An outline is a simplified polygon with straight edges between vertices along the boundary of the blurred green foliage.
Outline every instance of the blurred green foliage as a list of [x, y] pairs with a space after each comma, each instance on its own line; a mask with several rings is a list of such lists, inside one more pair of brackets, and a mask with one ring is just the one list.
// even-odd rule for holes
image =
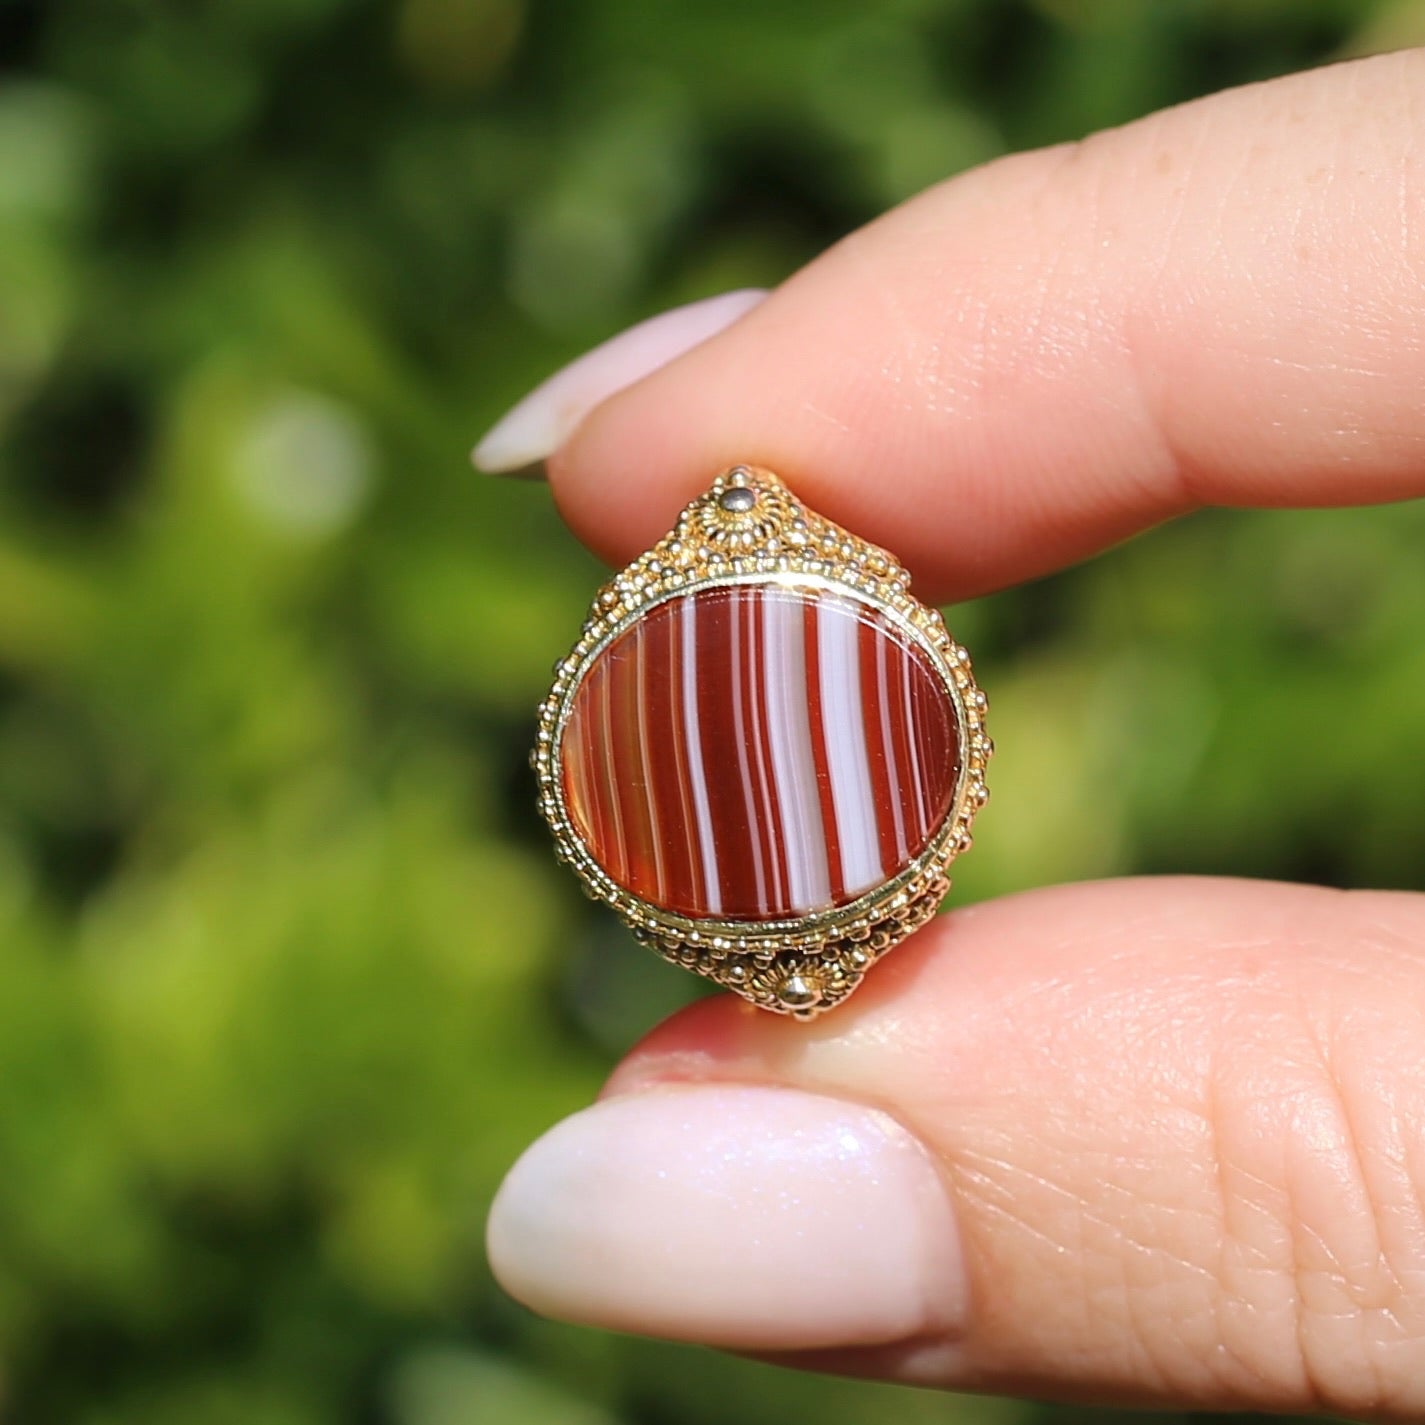
[[[558, 361], [648, 311], [734, 285], [774, 283], [828, 242], [926, 183], [1010, 148], [1061, 139], [1224, 84], [1425, 36], [1421, 5], [1350, 0], [792, 0], [654, 5], [645, 0], [205, 0], [0, 0], [0, 1418], [30, 1425], [601, 1425], [605, 1422], [1071, 1421], [1090, 1416], [857, 1385], [537, 1322], [498, 1295], [482, 1264], [483, 1211], [503, 1169], [541, 1127], [587, 1100], [619, 1046], [696, 990], [588, 907], [548, 855], [523, 758], [549, 666], [573, 637], [597, 570], [559, 527], [542, 491], [472, 477], [463, 454], [484, 423]], [[1365, 512], [1198, 517], [1043, 584], [953, 611], [994, 700], [996, 800], [959, 878], [961, 899], [1087, 875], [1173, 868], [1423, 886], [1425, 508]], [[1364, 714], [1359, 736], [1332, 735], [1346, 708]]]

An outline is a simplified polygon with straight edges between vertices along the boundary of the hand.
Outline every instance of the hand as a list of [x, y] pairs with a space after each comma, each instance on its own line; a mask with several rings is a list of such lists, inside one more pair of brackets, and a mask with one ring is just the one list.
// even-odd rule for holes
[[[755, 1012], [730, 997], [701, 1002], [654, 1032], [617, 1070], [601, 1103], [554, 1129], [513, 1168], [490, 1217], [490, 1256], [501, 1282], [535, 1309], [573, 1320], [755, 1352], [835, 1371], [952, 1387], [1120, 1402], [1331, 1411], [1410, 1421], [1425, 1416], [1425, 897], [1228, 881], [1149, 879], [1058, 887], [953, 912], [895, 951], [846, 1006], [809, 1026]], [[1046, 572], [1198, 505], [1362, 504], [1425, 494], [1425, 50], [1357, 63], [1217, 96], [1066, 147], [1011, 158], [943, 184], [852, 236], [766, 298], [728, 297], [618, 339], [522, 405], [478, 452], [490, 464], [545, 457], [559, 507], [590, 546], [620, 564], [654, 540], [715, 469], [748, 458], [780, 471], [811, 506], [904, 559], [925, 599], [962, 598]], [[598, 398], [703, 336], [695, 347], [606, 400]]]

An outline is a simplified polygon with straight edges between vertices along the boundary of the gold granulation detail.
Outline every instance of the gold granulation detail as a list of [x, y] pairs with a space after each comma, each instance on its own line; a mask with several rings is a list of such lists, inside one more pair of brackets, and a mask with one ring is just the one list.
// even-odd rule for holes
[[[541, 706], [533, 762], [541, 811], [554, 833], [557, 857], [571, 864], [589, 895], [613, 907], [642, 944], [771, 1011], [812, 1018], [846, 999], [875, 961], [934, 915], [949, 888], [948, 864], [971, 845], [971, 824], [988, 797], [984, 772], [993, 747], [984, 727], [987, 700], [974, 681], [969, 654], [951, 637], [939, 612], [920, 603], [909, 592], [909, 576], [893, 556], [807, 509], [771, 471], [740, 464], [720, 474], [707, 492], [687, 505], [670, 533], [598, 590], [576, 646], [555, 667], [553, 685]], [[961, 772], [949, 815], [929, 845], [901, 874], [844, 906], [784, 921], [752, 922], [683, 917], [647, 902], [614, 883], [580, 840], [564, 804], [559, 744], [570, 703], [584, 672], [608, 645], [657, 602], [721, 585], [768, 581], [849, 591], [888, 616], [925, 650], [957, 709]], [[756, 500], [745, 511], [722, 496], [737, 488], [754, 491]]]

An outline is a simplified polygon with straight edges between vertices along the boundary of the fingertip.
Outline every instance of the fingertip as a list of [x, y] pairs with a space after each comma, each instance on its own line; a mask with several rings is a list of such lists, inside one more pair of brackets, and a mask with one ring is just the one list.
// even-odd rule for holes
[[867, 1345], [959, 1330], [969, 1304], [956, 1223], [935, 1164], [921, 1144], [887, 1114], [861, 1105], [787, 1088], [743, 1085], [684, 1085], [606, 1100], [558, 1125], [532, 1146], [511, 1170], [491, 1209], [486, 1239], [492, 1270], [509, 1293], [542, 1314], [606, 1328], [748, 1350], [792, 1350]]
[[692, 1081], [716, 1076], [717, 1066], [734, 1064], [746, 1058], [748, 1038], [762, 1029], [759, 1020], [772, 1018], [736, 995], [722, 994], [697, 1000], [662, 1021], [633, 1045], [613, 1071], [599, 1093], [601, 1099], [637, 1091], [656, 1083]]
[[766, 297], [764, 289], [737, 289], [661, 312], [607, 339], [544, 380], [506, 412], [477, 443], [470, 457], [476, 469], [489, 474], [527, 476], [540, 474], [544, 462], [565, 444], [586, 416], [600, 404], [729, 327]]

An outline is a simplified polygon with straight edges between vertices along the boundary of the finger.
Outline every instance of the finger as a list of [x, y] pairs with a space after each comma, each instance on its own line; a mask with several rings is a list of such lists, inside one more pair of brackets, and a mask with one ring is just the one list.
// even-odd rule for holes
[[973, 907], [942, 918], [888, 958], [847, 1005], [808, 1026], [761, 1013], [732, 998], [704, 1001], [655, 1032], [620, 1068], [601, 1103], [552, 1130], [513, 1168], [490, 1216], [490, 1259], [507, 1289], [539, 1311], [603, 1326], [789, 1357], [802, 1363], [926, 1384], [1073, 1399], [1286, 1410], [1321, 1409], [1407, 1421], [1425, 1413], [1425, 900], [1403, 895], [1185, 879], [1069, 886]]
[[1216, 96], [1073, 145], [1004, 160], [936, 187], [830, 250], [731, 326], [594, 409], [548, 463], [556, 498], [578, 534], [614, 563], [623, 563], [666, 531], [679, 507], [720, 468], [743, 459], [777, 469], [815, 509], [900, 555], [933, 600], [970, 595], [1057, 567], [1193, 506], [1369, 503], [1425, 493], [1425, 145], [1418, 98], [1425, 83], [1425, 50], [1348, 64]]

